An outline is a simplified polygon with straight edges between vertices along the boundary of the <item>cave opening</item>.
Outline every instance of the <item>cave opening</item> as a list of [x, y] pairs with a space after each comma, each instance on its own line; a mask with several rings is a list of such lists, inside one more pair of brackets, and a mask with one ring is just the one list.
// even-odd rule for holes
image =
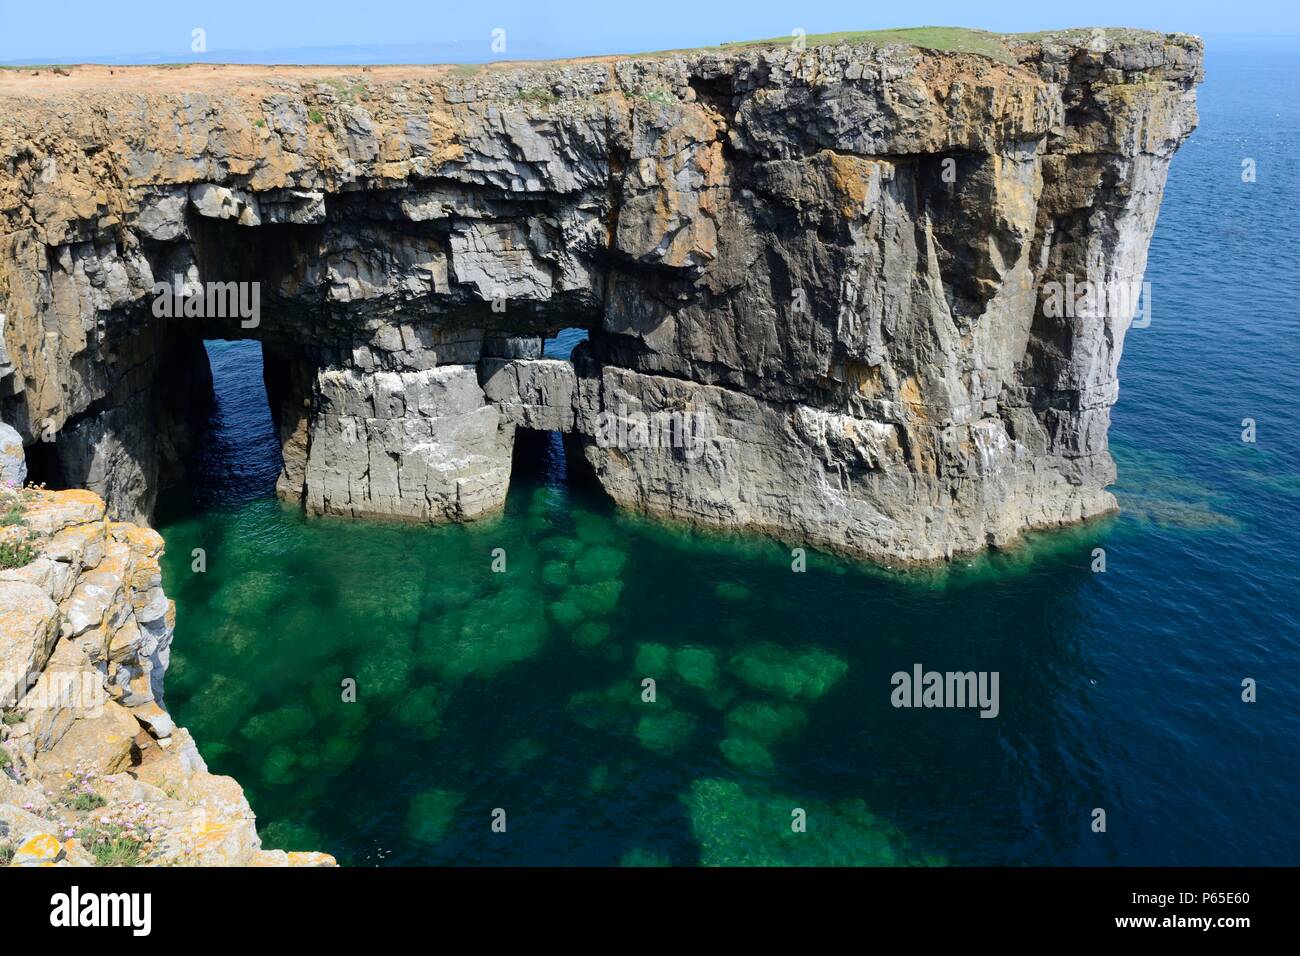
[[208, 392], [190, 389], [188, 400], [197, 404], [183, 446], [175, 450], [176, 470], [162, 485], [169, 490], [161, 504], [204, 508], [237, 504], [274, 495], [276, 481], [282, 468], [281, 447], [268, 396], [268, 380], [273, 380], [274, 370], [265, 363], [262, 343], [254, 339], [201, 339], [201, 352], [192, 354], [191, 361], [207, 365]]
[[507, 505], [530, 500], [533, 493], [543, 488], [563, 493], [564, 502], [579, 497], [588, 508], [609, 507], [610, 501], [583, 452], [580, 438], [576, 434], [517, 427], [514, 434]]
[[[510, 499], [517, 499], [541, 486], [556, 488], [563, 485], [566, 492], [604, 501], [606, 496], [583, 452], [581, 438], [571, 432], [517, 427], [514, 434], [509, 491]], [[541, 358], [573, 362], [574, 350], [590, 339], [590, 333], [586, 328], [573, 326], [560, 329], [542, 339]]]
[[515, 432], [511, 464], [511, 492], [522, 486], [543, 484], [556, 485], [566, 483], [568, 479], [568, 459], [562, 433], [555, 431], [543, 431], [519, 427]]
[[563, 359], [571, 360], [573, 351], [579, 344], [589, 339], [589, 333], [587, 329], [579, 327], [570, 327], [559, 330], [555, 335], [544, 339], [542, 354], [544, 358]]
[[25, 448], [27, 475], [27, 482], [54, 490], [65, 489], [69, 486], [59, 459], [56, 441], [38, 440]]

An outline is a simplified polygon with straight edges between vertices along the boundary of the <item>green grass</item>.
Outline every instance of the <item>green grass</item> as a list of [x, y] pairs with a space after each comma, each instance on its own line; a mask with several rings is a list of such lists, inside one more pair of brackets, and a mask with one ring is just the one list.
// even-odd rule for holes
[[9, 570], [20, 568], [30, 563], [36, 556], [36, 551], [28, 542], [2, 542], [0, 546], [0, 569]]
[[324, 116], [319, 110], [313, 109], [309, 111], [309, 119], [312, 124], [324, 124]]
[[98, 809], [104, 807], [107, 802], [103, 797], [95, 793], [91, 793], [82, 792], [76, 794], [68, 801], [68, 805], [71, 809], [79, 811], [86, 811]]
[[325, 82], [334, 89], [342, 102], [353, 104], [358, 97], [364, 98], [367, 88], [364, 82], [349, 83], [346, 79], [330, 79]]
[[83, 828], [79, 834], [80, 841], [94, 858], [97, 866], [137, 866], [143, 861], [143, 845], [139, 840], [129, 835], [124, 827], [114, 824], [98, 828]]
[[[1016, 65], [1017, 61], [1011, 51], [1011, 42], [1034, 38], [1029, 34], [1001, 34], [961, 27], [925, 26], [921, 27], [863, 31], [845, 31], [806, 35], [803, 39], [807, 47], [838, 44], [883, 46], [889, 44], [901, 44], [940, 51], [981, 55], [1009, 65]], [[696, 53], [715, 49], [731, 50], [740, 48], [789, 46], [797, 39], [792, 35], [759, 39], [725, 42], [716, 47], [681, 48], [628, 54], [609, 54], [599, 57], [625, 59], [653, 58]], [[574, 61], [556, 60], [530, 61], [531, 66], [541, 68], [557, 68]], [[1048, 31], [1048, 33], [1073, 33], [1087, 35], [1092, 30], [1080, 28], [1072, 31]], [[490, 63], [488, 67], [499, 65]]]
[[541, 87], [534, 87], [521, 91], [517, 98], [518, 100], [544, 107], [549, 107], [555, 102], [557, 98], [551, 90]]
[[[902, 44], [939, 51], [975, 54], [1013, 65], [1016, 61], [1007, 44], [1008, 36], [969, 28], [927, 26], [923, 27], [865, 31], [848, 31], [809, 35], [803, 38], [808, 46], [840, 44], [866, 44], [871, 45]], [[794, 36], [787, 36], [723, 44], [726, 48], [788, 44], [794, 42]]]
[[654, 104], [661, 104], [674, 103], [678, 102], [677, 98], [670, 92], [662, 89], [654, 89], [640, 95], [638, 98], [643, 99], [647, 102]]
[[[1036, 40], [1052, 35], [1084, 40], [1099, 31], [1110, 37], [1135, 38], [1152, 32], [1127, 28], [1096, 28], [1082, 27], [1045, 31], [1000, 34], [971, 28], [944, 26], [916, 27], [861, 31], [842, 31], [808, 35], [802, 38], [808, 47], [839, 44], [880, 46], [890, 44], [902, 44], [930, 50], [980, 55], [1011, 66], [1018, 62], [1011, 51], [1013, 43]], [[797, 38], [789, 35], [759, 39], [725, 42], [716, 47], [679, 48], [635, 53], [614, 53], [570, 59], [544, 59], [528, 61], [504, 60], [478, 64], [386, 64], [386, 66], [448, 66], [456, 79], [468, 79], [481, 71], [503, 66], [513, 68], [524, 61], [534, 68], [556, 68], [584, 60], [617, 58], [622, 59], [650, 58], [695, 53], [713, 49], [789, 46]], [[366, 92], [365, 83], [337, 79], [325, 81], [348, 103]], [[0, 65], [0, 70], [29, 71], [66, 71], [76, 65], [42, 64], [38, 65]], [[121, 68], [180, 69], [201, 64], [189, 63], [160, 63]], [[272, 64], [291, 68], [310, 64]]]
[[22, 523], [25, 510], [21, 501], [15, 501], [9, 505], [7, 510], [0, 514], [0, 527], [5, 527], [18, 525]]

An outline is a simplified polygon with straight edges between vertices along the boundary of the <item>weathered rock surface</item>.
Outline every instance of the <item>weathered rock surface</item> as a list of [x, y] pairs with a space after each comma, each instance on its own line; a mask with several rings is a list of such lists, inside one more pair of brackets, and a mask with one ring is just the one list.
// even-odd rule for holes
[[568, 361], [549, 359], [520, 359], [510, 360], [485, 357], [478, 365], [486, 398], [500, 408], [506, 422], [534, 430], [570, 432], [574, 430], [577, 410], [578, 384], [573, 364]]
[[[107, 519], [103, 501], [86, 491], [48, 492], [30, 489], [23, 494], [23, 534], [34, 533], [35, 559], [21, 567], [0, 572], [0, 751], [0, 850], [13, 850], [12, 865], [94, 865], [101, 858], [84, 841], [107, 821], [126, 821], [147, 837], [135, 862], [158, 865], [333, 865], [329, 855], [262, 850], [252, 811], [236, 780], [210, 774], [187, 731], [176, 726], [162, 705], [163, 678], [170, 654], [175, 610], [162, 589], [158, 561], [164, 543], [155, 531]], [[75, 799], [93, 794], [97, 799], [89, 811]]]
[[315, 513], [357, 517], [390, 515], [425, 520], [466, 520], [501, 507], [508, 487], [513, 431], [502, 426], [500, 410], [486, 400], [473, 366], [449, 365], [416, 372], [378, 372], [367, 375], [352, 369], [321, 371], [315, 390], [317, 405], [305, 475], [307, 507]]
[[[574, 430], [599, 481], [621, 506], [710, 525], [764, 530], [798, 542], [892, 560], [932, 560], [1009, 542], [1024, 530], [1080, 520], [1114, 508], [1106, 433], [1131, 306], [1061, 316], [1044, 307], [1044, 285], [1069, 281], [1111, 288], [1140, 280], [1170, 158], [1194, 126], [1202, 44], [1184, 35], [1102, 30], [1003, 38], [1009, 61], [901, 46], [750, 47], [517, 68], [201, 69], [100, 75], [86, 68], [54, 82], [0, 76], [0, 311], [5, 313], [0, 413], [30, 443], [53, 437], [59, 481], [100, 492], [117, 518], [147, 518], [159, 485], [179, 475], [192, 413], [204, 390], [200, 337], [257, 336], [264, 344], [268, 391], [285, 451], [279, 492], [314, 512], [462, 521], [494, 510], [505, 496], [515, 428]], [[261, 318], [155, 316], [153, 285], [260, 281]], [[599, 440], [609, 422], [678, 415], [707, 436], [693, 451]], [[541, 336], [575, 325], [591, 333], [570, 374], [539, 361]]]
[[22, 437], [10, 426], [0, 422], [0, 486], [22, 487], [26, 480], [26, 468]]

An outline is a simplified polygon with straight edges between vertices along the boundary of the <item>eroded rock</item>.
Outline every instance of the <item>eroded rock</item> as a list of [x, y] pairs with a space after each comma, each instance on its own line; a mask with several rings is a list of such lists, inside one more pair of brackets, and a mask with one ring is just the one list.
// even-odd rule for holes
[[[6, 718], [0, 728], [5, 770], [0, 770], [0, 841], [14, 851], [14, 866], [154, 865], [334, 865], [329, 854], [262, 851], [252, 811], [237, 781], [209, 773], [186, 729], [176, 727], [160, 700], [175, 620], [174, 607], [163, 592], [158, 561], [164, 542], [154, 530], [106, 521], [103, 501], [84, 491], [50, 492], [32, 489], [23, 493], [24, 518], [35, 532], [35, 560], [0, 577], [0, 707]], [[97, 837], [97, 829], [127, 825], [148, 838], [126, 848]], [[98, 799], [81, 807], [72, 798], [78, 795]]]
[[[113, 517], [147, 519], [159, 486], [178, 477], [192, 399], [204, 390], [199, 336], [261, 338], [285, 464], [277, 489], [312, 512], [462, 521], [495, 511], [505, 493], [514, 427], [573, 430], [604, 487], [622, 507], [895, 561], [929, 561], [1006, 543], [1026, 530], [1078, 521], [1115, 508], [1106, 431], [1135, 300], [1092, 314], [1058, 315], [1043, 306], [1050, 283], [1090, 283], [1109, 290], [1139, 285], [1170, 158], [1195, 125], [1202, 47], [1197, 38], [1119, 29], [999, 37], [1000, 57], [857, 42], [794, 49], [762, 45], [568, 64], [489, 68], [459, 77], [444, 68], [384, 68], [345, 77], [348, 97], [337, 96], [342, 69], [283, 69], [273, 83], [204, 72], [201, 93], [183, 69], [163, 88], [125, 74], [108, 86], [74, 70], [56, 90], [27, 94], [16, 77], [0, 87], [10, 171], [0, 176], [0, 300], [10, 384], [0, 389], [0, 410], [28, 443], [53, 432], [63, 474], [107, 497]], [[260, 281], [263, 314], [253, 327], [231, 319], [154, 317], [151, 288], [158, 282]], [[708, 431], [703, 451], [602, 441], [604, 427], [642, 415], [656, 422], [678, 415]], [[444, 376], [484, 386], [449, 411], [377, 403], [389, 376], [415, 390]], [[540, 338], [577, 325], [591, 333], [570, 374], [538, 361]], [[101, 159], [110, 134], [116, 166]]]

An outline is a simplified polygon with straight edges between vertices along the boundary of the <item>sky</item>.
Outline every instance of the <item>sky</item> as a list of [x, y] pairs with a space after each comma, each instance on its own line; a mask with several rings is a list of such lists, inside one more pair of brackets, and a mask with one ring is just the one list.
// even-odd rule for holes
[[[0, 62], [339, 62], [476, 62], [494, 59], [550, 58], [715, 45], [724, 41], [789, 35], [797, 28], [812, 33], [929, 25], [951, 25], [1014, 32], [1081, 26], [1126, 26], [1195, 33], [1204, 36], [1300, 36], [1300, 4], [1292, 0], [1103, 0], [1054, 4], [1051, 0], [911, 0], [904, 4], [875, 4], [857, 0], [579, 0], [548, 2], [541, 0], [209, 0], [0, 0]], [[194, 30], [202, 30], [206, 51], [194, 52]], [[505, 51], [493, 48], [494, 30], [504, 30]]]

